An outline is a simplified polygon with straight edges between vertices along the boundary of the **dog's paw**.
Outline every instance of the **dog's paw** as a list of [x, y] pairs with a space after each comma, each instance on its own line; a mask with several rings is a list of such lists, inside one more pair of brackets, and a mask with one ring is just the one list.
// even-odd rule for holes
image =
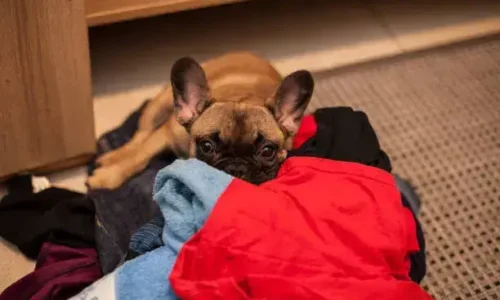
[[93, 175], [88, 178], [86, 182], [87, 186], [92, 190], [97, 189], [111, 189], [109, 190], [115, 189], [121, 186], [125, 180], [125, 178], [119, 167], [111, 165], [113, 166], [102, 167], [95, 170]]
[[121, 149], [118, 149], [104, 154], [97, 158], [96, 163], [97, 166], [102, 167], [113, 165], [122, 159], [123, 155]]

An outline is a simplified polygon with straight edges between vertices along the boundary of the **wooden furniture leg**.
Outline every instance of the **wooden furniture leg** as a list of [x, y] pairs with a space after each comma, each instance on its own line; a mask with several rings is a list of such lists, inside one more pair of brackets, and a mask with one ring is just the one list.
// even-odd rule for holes
[[85, 12], [85, 0], [0, 0], [0, 178], [25, 170], [54, 170], [84, 162], [94, 152], [95, 144], [88, 36]]

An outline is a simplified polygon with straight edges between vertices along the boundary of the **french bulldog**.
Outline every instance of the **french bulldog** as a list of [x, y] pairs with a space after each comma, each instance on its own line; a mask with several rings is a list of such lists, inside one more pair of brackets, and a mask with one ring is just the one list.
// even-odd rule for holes
[[275, 177], [281, 163], [285, 160], [293, 137], [296, 132], [313, 93], [314, 83], [312, 75], [306, 70], [297, 71], [283, 78], [267, 60], [248, 52], [240, 52], [223, 55], [200, 64], [190, 57], [181, 58], [172, 66], [170, 84], [165, 88], [148, 104], [140, 117], [137, 131], [131, 140], [123, 146], [98, 158], [97, 163], [98, 167], [86, 183], [92, 189], [113, 189], [118, 187], [129, 178], [144, 169], [152, 157], [164, 150], [173, 151], [178, 157], [185, 158], [194, 157], [229, 174], [255, 184], [259, 184]]

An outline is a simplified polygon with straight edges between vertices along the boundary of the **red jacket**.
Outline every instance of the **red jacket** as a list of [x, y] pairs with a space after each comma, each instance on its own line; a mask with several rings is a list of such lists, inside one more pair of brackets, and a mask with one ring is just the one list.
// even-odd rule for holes
[[312, 158], [295, 157], [287, 160], [281, 168], [277, 179], [260, 186], [255, 186], [237, 179], [233, 180], [222, 195], [202, 228], [182, 249], [170, 277], [171, 285], [180, 299], [327, 299], [332, 300], [385, 299], [432, 299], [418, 285], [410, 280], [408, 253], [419, 250], [415, 234], [415, 223], [410, 211], [402, 207], [400, 195], [391, 174], [381, 170], [359, 164]]

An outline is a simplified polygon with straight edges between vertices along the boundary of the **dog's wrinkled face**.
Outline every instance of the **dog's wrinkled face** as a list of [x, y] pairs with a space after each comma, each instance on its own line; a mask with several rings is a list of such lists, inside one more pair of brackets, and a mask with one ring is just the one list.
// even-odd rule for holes
[[268, 110], [262, 107], [235, 103], [213, 103], [193, 124], [190, 131], [193, 138], [192, 155], [225, 172], [253, 183], [258, 184], [274, 178], [281, 162], [287, 157], [284, 148], [285, 136]]
[[308, 71], [300, 71], [293, 73], [285, 78], [272, 97], [264, 100], [262, 106], [248, 103], [244, 101], [236, 102], [212, 98], [205, 75], [200, 65], [190, 58], [182, 58], [172, 68], [171, 82], [173, 89], [177, 118], [181, 124], [185, 126], [192, 138], [190, 149], [190, 155], [204, 161], [210, 165], [238, 178], [257, 184], [273, 179], [276, 175], [280, 165], [286, 157], [286, 151], [290, 146], [292, 136], [297, 130], [304, 112], [309, 102], [313, 89], [313, 79]]

